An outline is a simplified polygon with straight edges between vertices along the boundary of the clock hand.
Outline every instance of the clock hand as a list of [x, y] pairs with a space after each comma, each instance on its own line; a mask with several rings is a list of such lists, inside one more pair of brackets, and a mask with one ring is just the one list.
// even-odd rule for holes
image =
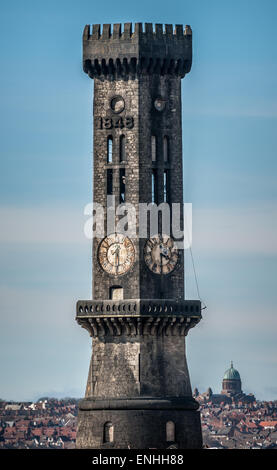
[[160, 251], [160, 273], [162, 273], [162, 256]]
[[120, 249], [121, 248], [117, 245], [112, 253], [112, 255], [117, 254], [119, 253]]
[[120, 248], [121, 247], [117, 246], [116, 253], [116, 270], [118, 273], [119, 264], [119, 260]]

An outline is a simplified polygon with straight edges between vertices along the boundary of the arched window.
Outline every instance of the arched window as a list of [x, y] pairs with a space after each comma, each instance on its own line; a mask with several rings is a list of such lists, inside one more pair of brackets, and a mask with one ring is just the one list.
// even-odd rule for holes
[[106, 422], [104, 425], [104, 431], [103, 442], [106, 443], [112, 443], [114, 439], [114, 427], [112, 423], [110, 422]]
[[113, 170], [110, 168], [108, 168], [107, 171], [107, 195], [112, 195], [113, 193]]
[[121, 168], [120, 171], [120, 203], [124, 203], [125, 201], [125, 191], [126, 185], [125, 172], [125, 168]]
[[125, 140], [125, 135], [121, 135], [120, 138], [120, 153], [119, 151], [120, 158], [120, 162], [124, 162], [126, 159], [125, 142], [126, 138]]
[[155, 169], [153, 169], [152, 172], [151, 190], [151, 195], [152, 203], [157, 203], [157, 170]]
[[112, 136], [108, 136], [107, 141], [107, 163], [112, 163], [113, 155], [113, 140]]
[[175, 426], [174, 422], [170, 421], [169, 420], [166, 424], [166, 441], [169, 442], [174, 442], [175, 440]]
[[152, 162], [155, 162], [156, 160], [156, 137], [152, 135], [151, 138], [151, 148]]
[[164, 179], [163, 183], [164, 191], [163, 190], [164, 197], [164, 201], [162, 202], [166, 202], [169, 203], [169, 170], [164, 170]]
[[164, 136], [163, 141], [163, 152], [164, 162], [168, 162], [169, 160], [169, 150], [168, 137], [166, 136]]

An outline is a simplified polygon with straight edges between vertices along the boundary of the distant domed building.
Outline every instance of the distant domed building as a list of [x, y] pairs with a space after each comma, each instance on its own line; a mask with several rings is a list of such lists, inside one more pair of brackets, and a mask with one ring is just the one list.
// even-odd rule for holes
[[231, 367], [225, 372], [222, 383], [222, 389], [221, 393], [227, 395], [231, 394], [242, 393], [241, 384], [241, 380], [239, 372], [233, 367], [233, 363], [231, 360]]
[[[224, 375], [222, 383], [222, 390], [220, 394], [214, 394], [210, 386], [205, 393], [199, 395], [198, 389], [195, 390], [193, 396], [201, 403], [208, 403], [210, 402], [214, 404], [243, 402], [241, 403], [251, 403], [255, 401], [255, 396], [252, 394], [247, 395], [242, 391], [241, 384], [241, 380], [239, 372], [233, 367], [233, 363], [231, 360], [231, 365], [229, 369], [227, 369]], [[197, 394], [195, 392], [196, 390]]]

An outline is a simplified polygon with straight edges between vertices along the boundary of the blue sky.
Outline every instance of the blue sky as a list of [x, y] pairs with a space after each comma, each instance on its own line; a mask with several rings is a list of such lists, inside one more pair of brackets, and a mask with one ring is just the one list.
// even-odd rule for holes
[[[215, 392], [220, 392], [222, 375], [232, 359], [241, 374], [243, 390], [255, 393], [258, 399], [277, 399], [276, 295], [277, 261], [276, 183], [277, 63], [277, 1], [235, 0], [201, 0], [120, 2], [72, 1], [5, 1], [1, 2], [1, 80], [0, 241], [0, 304], [1, 398], [19, 400], [33, 399], [46, 394], [59, 396], [84, 394], [91, 349], [89, 335], [74, 322], [76, 299], [91, 298], [90, 243], [83, 237], [83, 207], [91, 200], [92, 140], [92, 81], [82, 72], [81, 41], [83, 26], [88, 23], [143, 22], [190, 24], [193, 30], [193, 66], [191, 72], [183, 81], [183, 152], [186, 201], [193, 203], [193, 250], [201, 295], [208, 307], [203, 313], [203, 320], [188, 336], [187, 350], [192, 386], [205, 391], [210, 385]], [[187, 296], [197, 296], [187, 253]]]

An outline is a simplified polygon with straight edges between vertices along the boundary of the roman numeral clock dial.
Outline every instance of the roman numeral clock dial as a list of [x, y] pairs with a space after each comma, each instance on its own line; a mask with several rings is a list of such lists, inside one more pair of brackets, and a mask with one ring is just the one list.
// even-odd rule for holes
[[147, 240], [145, 245], [144, 252], [144, 259], [146, 264], [151, 271], [156, 274], [163, 274], [163, 275], [171, 273], [175, 268], [178, 261], [178, 250], [174, 240], [170, 237], [166, 235], [156, 235]]
[[105, 238], [99, 245], [98, 254], [99, 263], [104, 271], [111, 275], [118, 276], [127, 273], [132, 266], [134, 262], [135, 258], [135, 251], [134, 246], [130, 239], [122, 234], [114, 233]]

